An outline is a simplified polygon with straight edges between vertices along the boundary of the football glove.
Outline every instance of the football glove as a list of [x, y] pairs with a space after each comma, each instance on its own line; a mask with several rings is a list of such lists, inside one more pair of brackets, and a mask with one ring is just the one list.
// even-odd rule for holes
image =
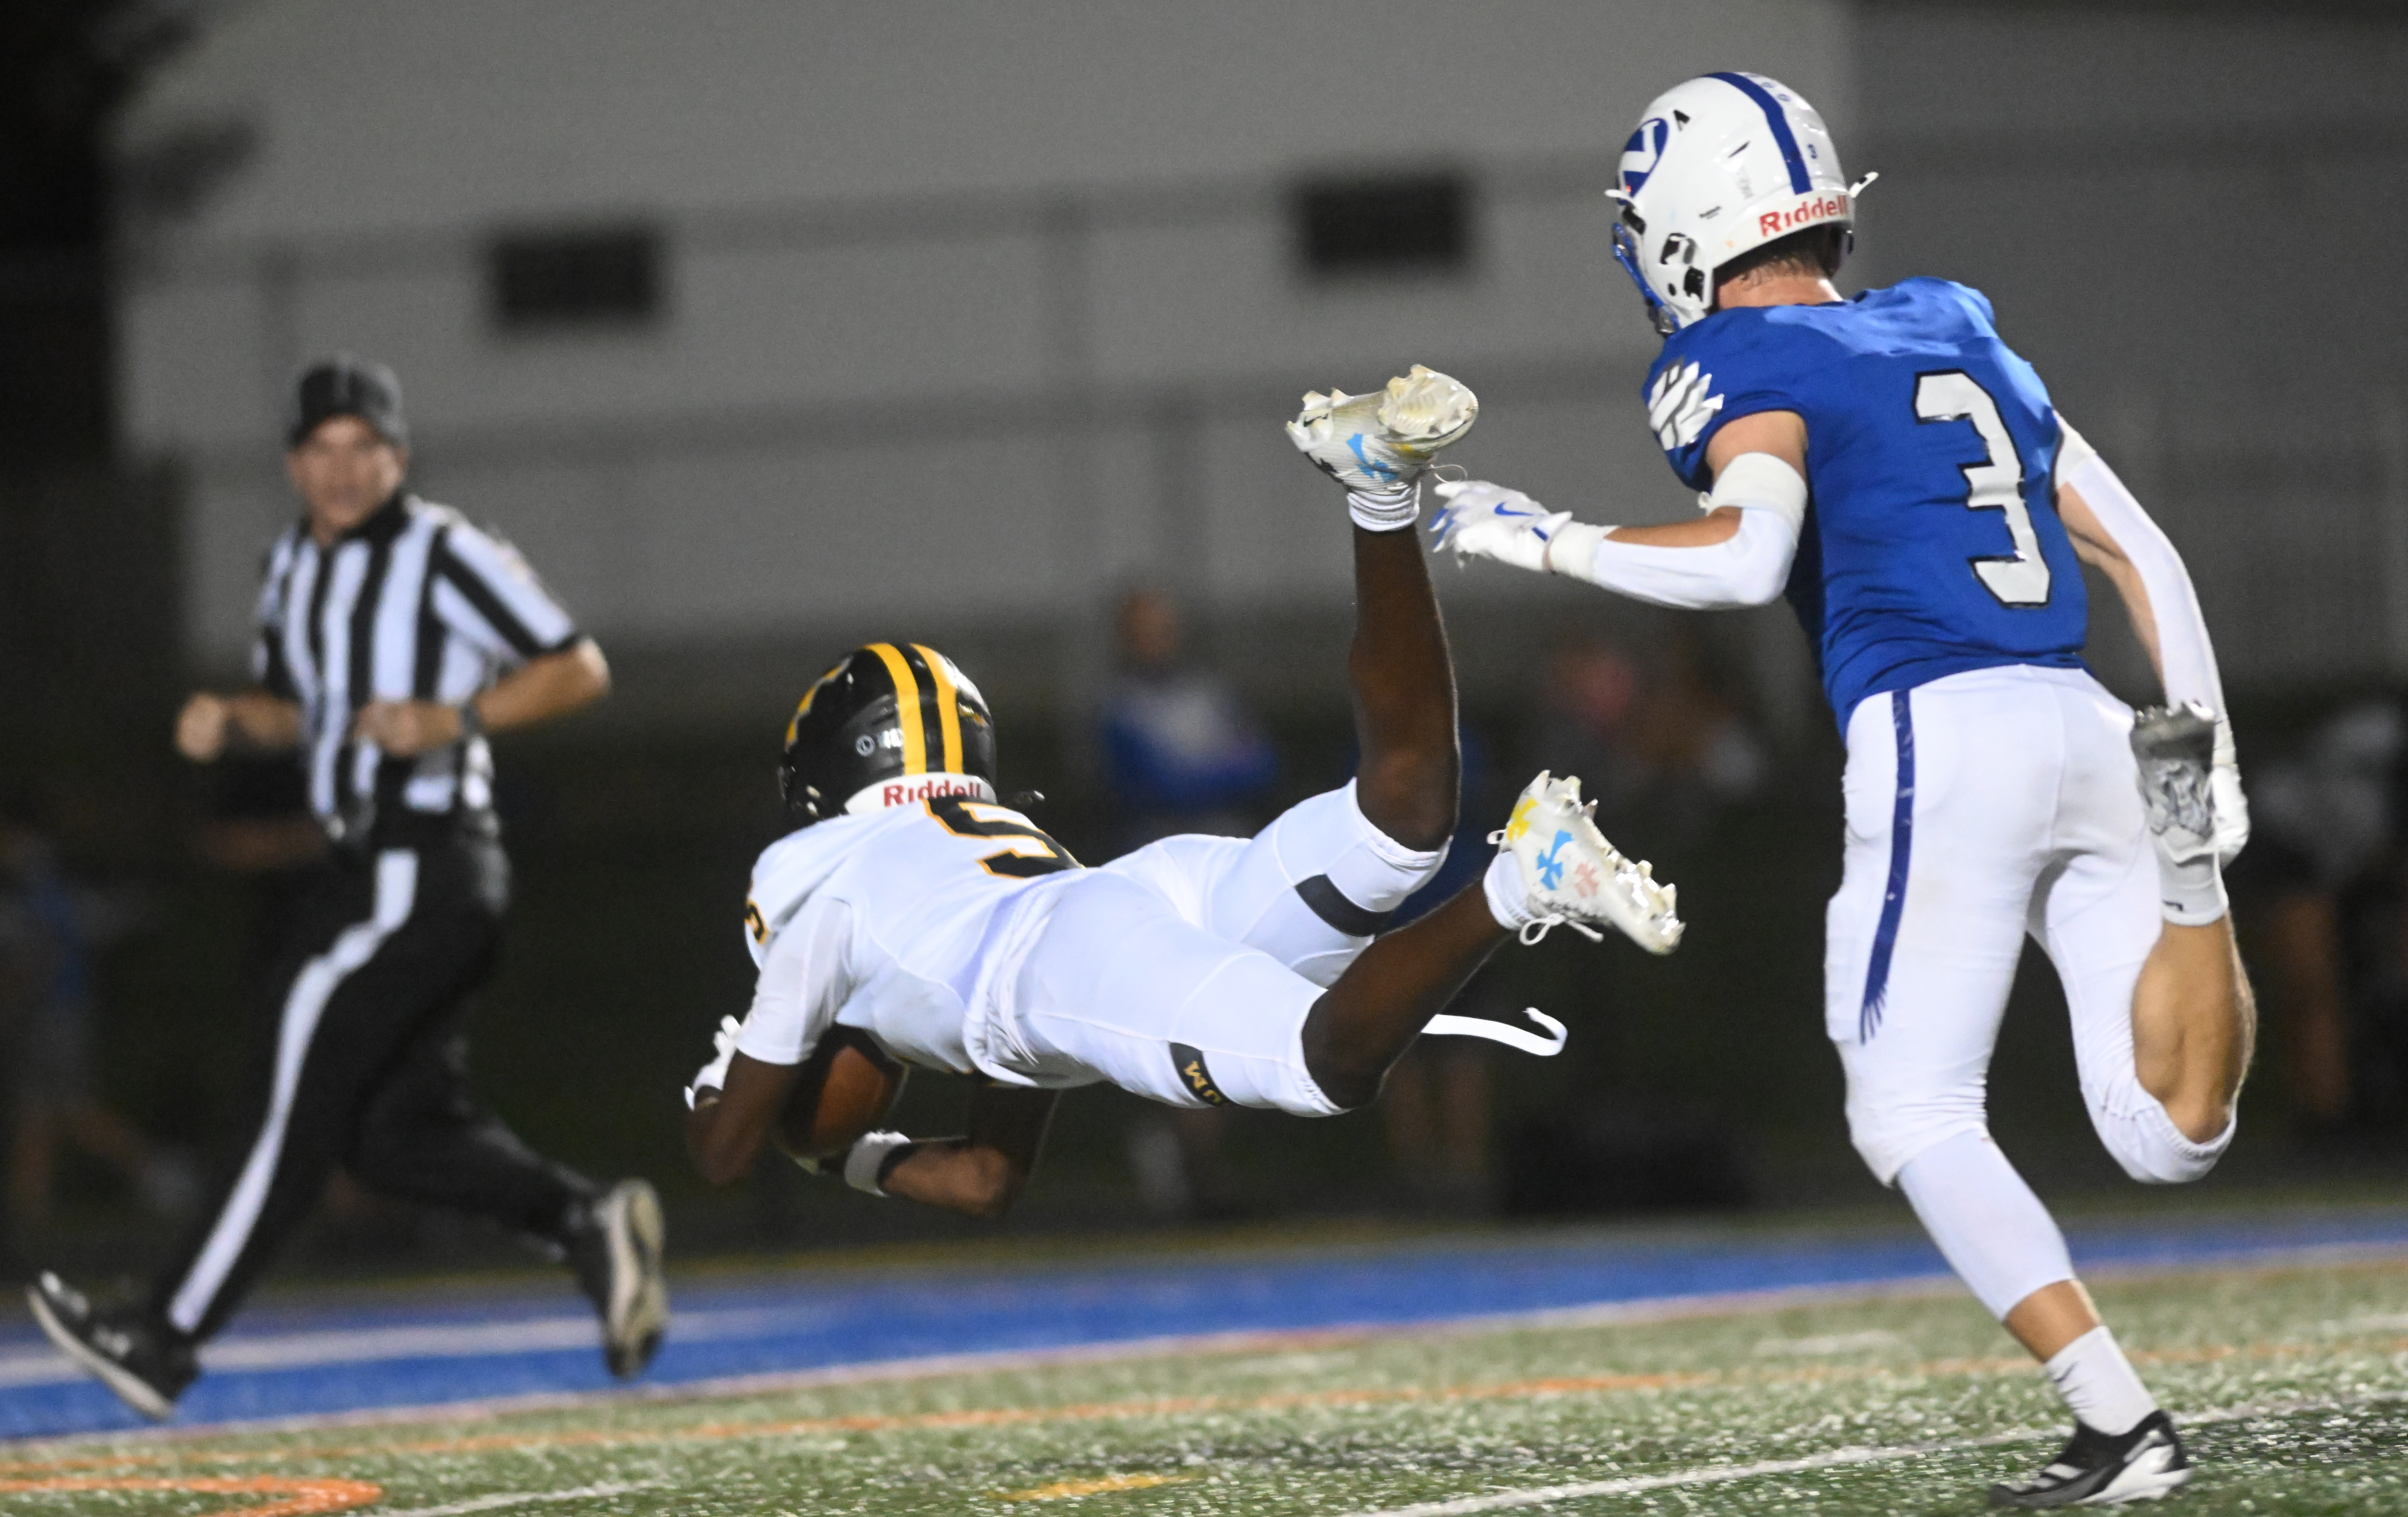
[[688, 1109], [694, 1109], [701, 1090], [718, 1090], [724, 1087], [728, 1068], [735, 1053], [741, 1024], [732, 1016], [724, 1016], [714, 1038], [714, 1057], [698, 1071], [684, 1092]]
[[2237, 763], [2237, 756], [2229, 717], [2217, 717], [2210, 786], [2214, 810], [2214, 844], [2220, 865], [2229, 867], [2246, 845], [2250, 835], [2249, 810]]
[[[1445, 502], [1434, 523], [1434, 549], [1453, 551], [1460, 562], [1473, 557], [1485, 558], [1533, 572], [1549, 572], [1548, 551], [1567, 527], [1579, 527], [1569, 512], [1552, 512], [1523, 493], [1484, 480], [1449, 480], [1435, 485], [1433, 493]], [[1584, 528], [1601, 537], [1607, 529]]]

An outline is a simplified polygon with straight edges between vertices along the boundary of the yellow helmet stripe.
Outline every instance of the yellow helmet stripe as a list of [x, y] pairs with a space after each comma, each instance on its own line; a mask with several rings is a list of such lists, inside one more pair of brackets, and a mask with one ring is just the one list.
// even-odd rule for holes
[[799, 703], [786, 729], [784, 742], [790, 748], [795, 742], [801, 720], [810, 712], [817, 694], [835, 676], [843, 670], [845, 665], [841, 662], [826, 671], [812, 684]]
[[868, 651], [878, 656], [888, 670], [896, 693], [898, 721], [903, 743], [904, 775], [917, 775], [928, 772], [925, 741], [917, 678], [901, 651], [890, 643], [870, 644]]
[[927, 668], [933, 684], [940, 731], [943, 772], [963, 773], [963, 751], [956, 689], [948, 673], [943, 657], [924, 645], [913, 644], [912, 649], [920, 654]]

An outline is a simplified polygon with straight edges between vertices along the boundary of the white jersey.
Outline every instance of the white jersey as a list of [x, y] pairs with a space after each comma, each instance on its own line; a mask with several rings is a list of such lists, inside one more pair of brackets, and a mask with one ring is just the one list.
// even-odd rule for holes
[[753, 1004], [738, 1038], [738, 1050], [759, 1062], [791, 1066], [808, 1057], [830, 1026], [839, 1023], [866, 1031], [890, 1054], [915, 1066], [958, 1073], [982, 1072], [1016, 1084], [1028, 1080], [997, 1066], [986, 1048], [999, 966], [1013, 960], [1024, 907], [1037, 882], [1082, 869], [1065, 851], [1019, 811], [969, 797], [946, 794], [866, 815], [836, 817], [791, 834], [767, 849], [755, 864], [746, 916], [748, 945], [760, 969]]
[[1173, 1106], [1234, 1103], [1320, 1116], [1335, 1111], [1305, 1067], [1300, 1034], [1312, 1006], [1398, 906], [1434, 874], [1444, 852], [1404, 850], [1361, 815], [1353, 785], [1299, 802], [1253, 839], [1188, 836], [1163, 839], [1097, 870], [1082, 868], [1022, 813], [974, 797], [928, 794], [948, 777], [931, 777], [881, 811], [838, 817], [795, 833], [764, 852], [755, 866], [748, 926], [760, 977], [735, 1047], [753, 1060], [785, 1066], [804, 1061], [834, 1024], [864, 1030], [887, 1052], [910, 1064], [1034, 1088], [1066, 1089], [1104, 1081]]

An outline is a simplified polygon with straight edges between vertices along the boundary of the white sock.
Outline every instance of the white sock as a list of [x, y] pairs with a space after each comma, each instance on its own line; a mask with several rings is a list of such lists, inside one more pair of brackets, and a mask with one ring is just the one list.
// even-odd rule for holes
[[2067, 1404], [2080, 1422], [2112, 1437], [2128, 1433], [2158, 1406], [2138, 1378], [2110, 1329], [2102, 1324], [2081, 1336], [2046, 1362], [2045, 1370]]
[[2019, 1301], [2047, 1285], [2074, 1277], [2064, 1238], [2043, 1206], [1985, 1131], [1968, 1131], [1950, 1138], [1919, 1153], [1898, 1175], [1897, 1183], [1949, 1264], [1993, 1315], [2002, 1320]]
[[1419, 511], [1418, 480], [1382, 490], [1347, 490], [1347, 496], [1351, 515], [1355, 524], [1369, 531], [1386, 532], [1408, 529], [1417, 522]]
[[2187, 863], [2175, 863], [2159, 845], [2157, 851], [2161, 887], [2161, 905], [2166, 921], [2185, 926], [2207, 925], [2228, 915], [2229, 902], [2216, 856], [2212, 851]]
[[1517, 932], [1537, 920], [1518, 862], [1510, 851], [1499, 850], [1484, 875], [1484, 893], [1493, 916], [1499, 925]]

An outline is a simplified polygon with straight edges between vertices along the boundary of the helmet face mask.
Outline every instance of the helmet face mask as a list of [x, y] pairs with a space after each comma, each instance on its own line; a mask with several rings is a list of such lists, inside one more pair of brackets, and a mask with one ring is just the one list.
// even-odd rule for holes
[[1702, 319], [1714, 308], [1718, 272], [1732, 261], [1770, 242], [1816, 225], [1852, 229], [1854, 197], [1827, 129], [1810, 104], [1776, 80], [1758, 75], [1725, 72], [1689, 79], [1653, 101], [1625, 146], [1615, 188], [1607, 193], [1621, 209], [1613, 235], [1614, 255], [1645, 297], [1651, 321], [1664, 336]]
[[871, 810], [932, 794], [970, 794], [993, 800], [997, 774], [993, 720], [978, 688], [944, 655], [922, 644], [877, 643], [855, 650], [812, 684], [789, 723], [778, 776], [781, 797], [805, 826], [851, 810]]

